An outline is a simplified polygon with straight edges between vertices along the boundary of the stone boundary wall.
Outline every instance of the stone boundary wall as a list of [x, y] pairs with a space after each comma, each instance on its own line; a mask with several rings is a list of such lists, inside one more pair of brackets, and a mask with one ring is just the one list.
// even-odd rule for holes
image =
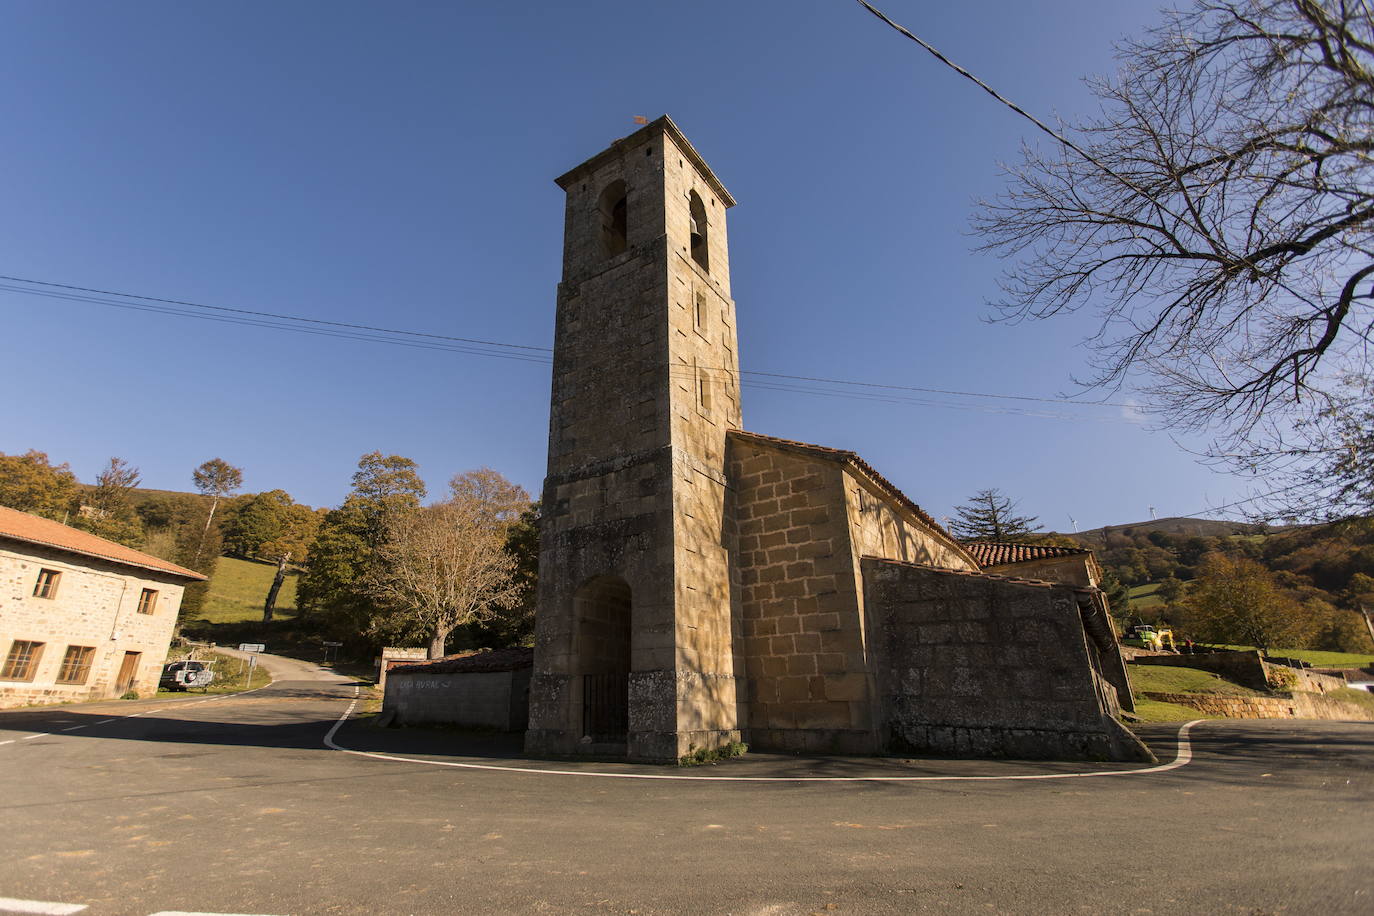
[[437, 724], [471, 728], [487, 728], [507, 732], [524, 731], [528, 721], [528, 698], [531, 669], [527, 667], [511, 671], [436, 673], [408, 673], [403, 666], [391, 670], [383, 701], [383, 713], [393, 713], [395, 723], [401, 725], [428, 725]]
[[1346, 687], [1348, 682], [1342, 677], [1336, 677], [1307, 669], [1272, 664], [1265, 661], [1257, 650], [1237, 650], [1188, 655], [1157, 655], [1136, 657], [1131, 664], [1196, 668], [1218, 674], [1234, 682], [1253, 689], [1266, 691], [1272, 688], [1270, 678], [1271, 672], [1279, 672], [1278, 679], [1291, 675], [1294, 679], [1293, 690], [1321, 694]]
[[1296, 692], [1291, 697], [1237, 697], [1214, 695], [1145, 692], [1141, 695], [1148, 699], [1189, 707], [1206, 714], [1231, 718], [1265, 719], [1284, 718], [1301, 718], [1344, 721], [1374, 721], [1374, 713], [1360, 705], [1320, 694]]
[[1153, 760], [1153, 754], [1108, 713], [1115, 692], [1095, 670], [1073, 587], [1027, 582], [866, 558], [862, 561], [870, 639], [880, 695], [884, 750], [966, 756], [1044, 759]]

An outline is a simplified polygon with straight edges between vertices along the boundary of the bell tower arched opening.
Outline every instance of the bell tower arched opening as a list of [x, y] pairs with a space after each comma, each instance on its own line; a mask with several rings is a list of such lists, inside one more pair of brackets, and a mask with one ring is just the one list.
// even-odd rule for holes
[[694, 190], [689, 193], [690, 240], [690, 253], [692, 258], [701, 268], [709, 273], [709, 228], [705, 207], [699, 194]]
[[608, 257], [623, 253], [627, 247], [628, 230], [627, 191], [624, 180], [618, 179], [609, 184], [601, 193], [598, 204], [601, 220], [601, 239], [604, 252]]

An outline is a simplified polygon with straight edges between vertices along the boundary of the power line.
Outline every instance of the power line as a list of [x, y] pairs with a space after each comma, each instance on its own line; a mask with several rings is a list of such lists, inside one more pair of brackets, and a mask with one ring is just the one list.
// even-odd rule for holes
[[1000, 93], [990, 85], [965, 68], [955, 63], [933, 46], [888, 16], [865, 0], [856, 0], [859, 4], [880, 20], [907, 38], [915, 42], [943, 64], [975, 84], [1000, 103], [1027, 120], [1059, 143], [1075, 152], [1087, 162], [1141, 196], [1165, 213], [1178, 219], [1178, 215], [1154, 194], [1143, 188], [1135, 181], [1123, 176], [1070, 140]]
[[552, 352], [551, 348], [516, 344], [406, 330], [393, 329], [311, 318], [220, 306], [84, 287], [39, 280], [0, 275], [0, 280], [4, 280], [107, 296], [114, 296], [151, 302], [282, 320], [400, 335], [429, 338], [498, 347], [537, 351]]
[[[352, 340], [547, 364], [552, 362], [551, 348], [312, 318], [257, 310], [211, 305], [175, 299], [92, 288], [63, 283], [0, 275], [0, 291], [156, 314]], [[1087, 419], [1112, 422], [1116, 419], [902, 397], [882, 392], [904, 392], [1097, 407], [1131, 407], [1114, 402], [963, 391], [920, 386], [908, 386], [751, 370], [739, 370], [740, 376], [757, 376], [740, 380], [750, 388], [833, 397], [1053, 419], [1076, 420]], [[862, 388], [870, 391], [837, 391], [793, 384], [799, 382]], [[694, 373], [675, 366], [669, 370], [672, 377], [691, 377]], [[717, 367], [708, 371], [731, 372], [733, 367]], [[12, 283], [32, 284], [42, 289], [25, 288]]]

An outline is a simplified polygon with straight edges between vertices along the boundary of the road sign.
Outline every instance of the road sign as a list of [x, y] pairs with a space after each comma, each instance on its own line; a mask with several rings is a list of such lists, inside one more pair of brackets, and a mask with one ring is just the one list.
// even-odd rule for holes
[[252, 653], [260, 653], [265, 651], [265, 644], [253, 644], [246, 643], [238, 645], [238, 650], [240, 651]]
[[322, 645], [325, 647], [342, 647], [343, 643], [340, 641], [323, 641]]

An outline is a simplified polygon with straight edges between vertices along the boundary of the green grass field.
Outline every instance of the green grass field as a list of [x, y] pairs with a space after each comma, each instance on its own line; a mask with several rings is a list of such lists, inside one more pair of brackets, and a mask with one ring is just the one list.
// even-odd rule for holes
[[1157, 594], [1159, 583], [1148, 583], [1144, 585], [1133, 587], [1128, 590], [1128, 596], [1132, 609], [1138, 609], [1159, 606], [1163, 606], [1165, 602], [1162, 597]]
[[[1374, 664], [1374, 654], [1349, 653], [1304, 649], [1269, 649], [1268, 656], [1292, 658], [1307, 662], [1316, 667], [1347, 668], [1363, 668]], [[1254, 647], [1244, 646], [1227, 646], [1224, 648], [1242, 650], [1253, 650]]]
[[[261, 620], [263, 605], [276, 571], [276, 565], [225, 557], [220, 559], [215, 573], [211, 580], [206, 603], [201, 617], [213, 623], [230, 623]], [[276, 602], [275, 617], [295, 616], [297, 573], [289, 572]]]
[[1150, 665], [1131, 665], [1129, 674], [1132, 686], [1137, 693], [1148, 692], [1200, 694], [1215, 694], [1237, 696], [1262, 696], [1263, 694], [1230, 681], [1214, 673], [1194, 668]]

